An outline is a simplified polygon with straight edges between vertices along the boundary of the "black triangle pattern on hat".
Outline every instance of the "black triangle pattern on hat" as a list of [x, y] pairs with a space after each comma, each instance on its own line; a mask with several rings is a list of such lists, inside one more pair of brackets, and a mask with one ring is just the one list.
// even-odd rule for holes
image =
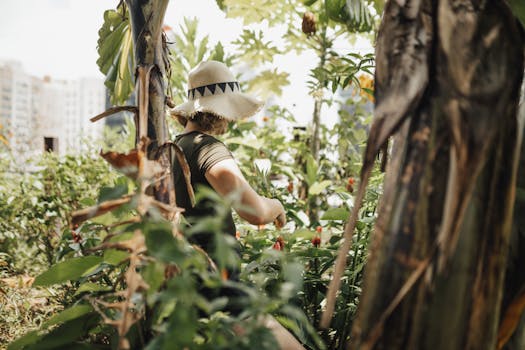
[[208, 85], [206, 86], [211, 93], [212, 94], [214, 94], [216, 89], [217, 84], [210, 84], [212, 85]]
[[199, 93], [200, 93], [201, 97], [204, 96], [204, 91], [205, 93], [206, 86], [200, 86], [202, 87], [198, 87], [196, 88]]
[[[226, 93], [226, 86], [230, 86], [230, 91], [233, 92], [237, 90], [240, 91], [240, 86], [238, 82], [234, 81], [232, 82], [227, 82], [212, 84], [201, 86], [188, 90], [188, 99], [195, 100], [196, 98], [208, 96], [218, 94]], [[210, 94], [206, 95], [206, 89], [210, 90]], [[200, 97], [198, 94], [196, 97], [196, 92], [200, 93]], [[221, 89], [217, 89], [217, 85], [219, 88]]]

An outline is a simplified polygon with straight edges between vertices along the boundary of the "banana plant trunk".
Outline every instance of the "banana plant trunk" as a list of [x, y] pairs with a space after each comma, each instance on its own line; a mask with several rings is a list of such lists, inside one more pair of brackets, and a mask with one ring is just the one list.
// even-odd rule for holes
[[524, 67], [524, 44], [521, 28], [504, 1], [407, 0], [387, 2], [377, 41], [376, 56], [376, 110], [387, 115], [407, 106], [397, 128], [384, 186], [384, 192], [370, 250], [357, 317], [353, 324], [349, 349], [453, 350], [458, 349], [484, 350], [495, 349], [500, 317], [516, 187], [516, 174], [520, 134], [517, 112]]
[[[525, 349], [525, 304], [523, 301], [525, 298], [525, 266], [525, 206], [525, 143], [522, 138], [520, 158], [518, 168], [514, 214], [507, 267], [505, 279], [505, 285], [502, 304], [501, 320], [498, 335], [498, 345], [497, 349], [514, 350], [518, 350]], [[525, 104], [523, 100], [522, 101], [519, 117], [520, 127], [522, 134], [525, 127]], [[522, 90], [522, 99], [523, 99], [525, 92], [525, 83]]]
[[[139, 110], [147, 105], [147, 121], [137, 123], [138, 135], [144, 134], [148, 140], [148, 158], [158, 158], [162, 166], [168, 170], [171, 165], [171, 157], [166, 153], [158, 154], [157, 150], [168, 141], [169, 134], [166, 122], [166, 88], [165, 79], [167, 62], [164, 55], [165, 45], [163, 40], [162, 27], [165, 13], [169, 0], [125, 0], [129, 10], [133, 37], [135, 60], [137, 67], [137, 103]], [[175, 204], [172, 176], [166, 176], [158, 180], [153, 189], [153, 195], [159, 201], [170, 204]], [[139, 86], [140, 75], [144, 75], [149, 78], [145, 85]], [[147, 86], [146, 91], [139, 91]], [[142, 141], [138, 138], [137, 142]]]

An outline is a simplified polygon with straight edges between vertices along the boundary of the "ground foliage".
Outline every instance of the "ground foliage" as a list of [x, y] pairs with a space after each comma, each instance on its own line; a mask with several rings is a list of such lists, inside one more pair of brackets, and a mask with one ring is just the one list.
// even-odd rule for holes
[[[104, 324], [97, 310], [108, 319], [119, 319], [119, 312], [104, 306], [124, 300], [119, 293], [130, 289], [126, 276], [134, 249], [140, 255], [141, 244], [118, 246], [118, 242], [132, 241], [137, 229], [144, 233], [148, 258], [141, 262], [137, 277], [150, 287], [134, 291], [133, 311], [143, 316], [127, 333], [132, 348], [149, 344], [150, 348], [163, 348], [163, 344], [178, 344], [198, 348], [249, 348], [258, 337], [268, 331], [254, 324], [247, 338], [235, 337], [232, 328], [242, 320], [223, 312], [224, 300], [220, 298], [208, 300], [198, 293], [200, 282], [215, 290], [226, 283], [221, 279], [220, 268], [235, 263], [229, 241], [217, 235], [222, 258], [215, 262], [220, 269], [210, 271], [205, 257], [186, 242], [173, 237], [171, 225], [154, 210], [140, 222], [114, 225], [137, 216], [137, 202], [132, 201], [115, 211], [77, 225], [72, 222], [70, 214], [73, 210], [132, 194], [138, 184], [109, 169], [100, 158], [83, 155], [59, 157], [45, 154], [38, 171], [26, 174], [22, 183], [18, 182], [19, 176], [3, 176], [3, 193], [12, 193], [3, 198], [2, 225], [2, 295], [11, 300], [2, 315], [2, 325], [8, 340], [30, 329], [36, 329], [13, 344], [11, 348], [48, 346], [54, 348], [77, 342], [104, 345], [117, 343], [116, 331]], [[248, 121], [235, 125], [224, 139], [233, 151], [248, 179], [261, 194], [278, 198], [284, 203], [290, 223], [280, 231], [272, 225], [257, 227], [238, 221], [238, 238], [242, 248], [242, 284], [232, 286], [247, 292], [248, 299], [239, 301], [244, 307], [243, 317], [272, 313], [310, 348], [336, 348], [343, 345], [357, 305], [367, 242], [375, 216], [375, 209], [380, 188], [380, 174], [376, 178], [362, 213], [331, 332], [316, 332], [330, 271], [339, 245], [344, 221], [353, 205], [353, 191], [365, 134], [357, 127], [347, 132], [356, 134], [334, 143], [330, 141], [350, 123], [366, 126], [370, 116], [366, 111], [351, 113], [341, 110], [341, 122], [323, 132], [323, 154], [318, 164], [311, 158], [303, 130], [293, 128], [293, 117], [284, 109], [275, 106], [263, 120], [263, 125]], [[320, 222], [308, 222], [308, 199], [309, 195], [320, 195], [322, 214]], [[57, 345], [55, 335], [64, 328], [75, 327], [71, 337], [66, 337]], [[350, 103], [357, 107], [368, 101], [364, 96], [353, 95]], [[266, 173], [257, 167], [261, 159], [268, 159], [272, 164]], [[220, 218], [211, 218], [202, 224], [219, 226]], [[336, 152], [346, 142], [345, 158]], [[282, 125], [288, 124], [289, 134], [284, 135]], [[268, 348], [272, 348], [272, 337], [268, 335]], [[14, 326], [14, 319], [26, 321]]]

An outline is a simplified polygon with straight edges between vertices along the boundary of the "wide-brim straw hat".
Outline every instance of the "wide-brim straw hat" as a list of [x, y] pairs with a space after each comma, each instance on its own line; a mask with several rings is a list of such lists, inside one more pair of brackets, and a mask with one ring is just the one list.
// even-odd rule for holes
[[240, 86], [233, 75], [224, 63], [216, 61], [206, 61], [198, 64], [195, 68], [190, 71], [188, 79], [188, 90], [187, 95], [188, 101], [177, 106], [170, 111], [172, 115], [179, 116], [190, 119], [198, 112], [207, 112], [228, 120], [233, 121], [249, 117], [257, 113], [263, 106], [263, 102], [251, 96], [240, 91]]

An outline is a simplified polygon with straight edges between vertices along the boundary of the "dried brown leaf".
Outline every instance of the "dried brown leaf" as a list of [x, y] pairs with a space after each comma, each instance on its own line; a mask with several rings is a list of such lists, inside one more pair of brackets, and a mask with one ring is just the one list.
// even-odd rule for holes
[[132, 197], [128, 195], [121, 198], [113, 200], [106, 201], [98, 205], [79, 210], [72, 213], [72, 224], [75, 225], [79, 224], [91, 218], [96, 217], [102, 215], [119, 207], [125, 204], [130, 202]]
[[501, 350], [508, 341], [516, 329], [520, 321], [525, 310], [525, 288], [518, 296], [517, 295], [507, 308], [498, 330], [497, 349]]

